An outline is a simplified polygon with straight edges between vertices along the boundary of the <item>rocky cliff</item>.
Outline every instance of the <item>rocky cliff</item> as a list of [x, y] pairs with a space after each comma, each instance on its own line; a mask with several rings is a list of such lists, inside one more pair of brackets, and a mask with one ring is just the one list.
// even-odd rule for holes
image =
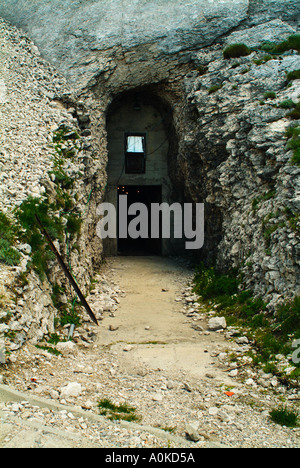
[[143, 0], [128, 1], [122, 0], [54, 0], [7, 0], [0, 3], [0, 15], [25, 31], [38, 47], [44, 57], [62, 72], [75, 87], [81, 88], [94, 78], [111, 70], [111, 62], [118, 64], [120, 55], [129, 65], [132, 61], [153, 62], [175, 60], [180, 52], [182, 61], [188, 60], [191, 49], [206, 47], [233, 30], [264, 23], [273, 19], [281, 19], [295, 25], [299, 20], [299, 2], [295, 0], [156, 0], [149, 1]]
[[[58, 309], [74, 313], [72, 295], [52, 258], [48, 258], [42, 245], [43, 258], [34, 258], [34, 240], [23, 215], [33, 197], [38, 210], [51, 215], [50, 229], [56, 229], [58, 247], [84, 290], [88, 291], [90, 278], [102, 259], [102, 244], [95, 234], [97, 204], [103, 200], [106, 182], [107, 145], [106, 136], [106, 117], [112, 104], [127, 93], [141, 92], [168, 114], [169, 152], [169, 171], [175, 193], [182, 193], [186, 201], [204, 202], [206, 206], [206, 241], [198, 259], [215, 264], [222, 270], [237, 268], [243, 273], [245, 286], [267, 301], [272, 311], [278, 303], [299, 295], [299, 125], [300, 67], [299, 50], [291, 45], [274, 53], [274, 47], [299, 31], [299, 2], [292, 0], [171, 1], [145, 2], [82, 0], [59, 2], [55, 0], [6, 0], [0, 7], [0, 14], [27, 33], [1, 22], [0, 73], [1, 138], [0, 159], [0, 210], [10, 221], [22, 224], [21, 237], [11, 236], [10, 259], [1, 263], [1, 283], [0, 287], [1, 325], [12, 350], [18, 348], [28, 337], [35, 342], [54, 331], [53, 321]], [[246, 53], [225, 57], [223, 53], [226, 46], [243, 42]], [[46, 260], [50, 266], [46, 279], [41, 270]]]

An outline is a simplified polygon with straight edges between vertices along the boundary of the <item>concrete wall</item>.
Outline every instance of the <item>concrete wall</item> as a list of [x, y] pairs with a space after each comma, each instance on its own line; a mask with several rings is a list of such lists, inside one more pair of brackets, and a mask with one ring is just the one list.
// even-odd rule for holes
[[[118, 186], [162, 186], [162, 202], [171, 203], [171, 183], [168, 172], [168, 156], [169, 144], [162, 117], [158, 110], [150, 104], [146, 104], [140, 103], [140, 110], [134, 110], [134, 101], [130, 100], [119, 107], [109, 116], [107, 125], [108, 141], [108, 164], [107, 168], [108, 182], [106, 196], [106, 201], [114, 204], [117, 210], [117, 204]], [[145, 174], [126, 174], [125, 167], [125, 153], [124, 142], [126, 133], [136, 133], [146, 133], [146, 169]], [[104, 249], [107, 254], [113, 255], [117, 253], [117, 240], [106, 239]], [[169, 239], [162, 239], [162, 253], [166, 255], [171, 253], [171, 247]]]

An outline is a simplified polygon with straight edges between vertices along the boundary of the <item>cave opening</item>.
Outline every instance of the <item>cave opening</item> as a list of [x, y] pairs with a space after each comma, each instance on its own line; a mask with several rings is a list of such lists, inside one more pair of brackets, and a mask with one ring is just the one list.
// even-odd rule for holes
[[[178, 143], [173, 118], [173, 110], [171, 104], [150, 86], [120, 93], [112, 101], [107, 111], [106, 119], [108, 156], [107, 173], [107, 187], [105, 201], [114, 205], [119, 223], [121, 205], [119, 201], [121, 195], [126, 195], [129, 206], [140, 202], [148, 209], [149, 217], [149, 227], [151, 223], [151, 205], [166, 203], [170, 205], [175, 202], [183, 203], [183, 193], [174, 182], [174, 177], [178, 148]], [[162, 237], [161, 233], [155, 238], [151, 238], [150, 227], [148, 239], [141, 237], [135, 238], [121, 238], [117, 228], [117, 239], [106, 238], [103, 243], [105, 256], [124, 255], [171, 255], [184, 253], [184, 241], [174, 237], [174, 226], [172, 225], [169, 238]], [[128, 216], [127, 220], [128, 226], [133, 217]]]

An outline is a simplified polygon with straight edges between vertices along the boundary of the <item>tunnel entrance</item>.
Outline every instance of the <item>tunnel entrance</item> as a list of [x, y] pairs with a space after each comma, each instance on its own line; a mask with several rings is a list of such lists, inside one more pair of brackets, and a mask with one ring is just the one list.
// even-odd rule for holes
[[[148, 208], [149, 216], [151, 216], [151, 204], [182, 202], [180, 190], [175, 190], [172, 178], [177, 157], [177, 140], [173, 122], [173, 110], [169, 103], [158, 95], [151, 87], [145, 87], [122, 93], [113, 100], [108, 109], [106, 123], [107, 131], [108, 153], [106, 202], [113, 204], [118, 215], [120, 211], [119, 196], [123, 194], [128, 196], [128, 205], [139, 202], [144, 204]], [[104, 239], [104, 255], [128, 254], [135, 255], [145, 254], [164, 255], [179, 253], [184, 244], [183, 240], [174, 238], [174, 232], [170, 232], [170, 239], [161, 238], [130, 238]], [[152, 222], [149, 218], [149, 227]]]
[[[161, 232], [159, 238], [151, 238], [150, 225], [151, 227], [151, 203], [162, 203], [162, 186], [118, 186], [118, 195], [127, 195], [128, 206], [129, 206], [135, 203], [142, 203], [147, 208], [148, 214], [148, 234], [147, 238], [141, 237], [134, 239], [130, 237], [126, 239], [122, 239], [118, 236], [118, 253], [122, 255], [161, 255], [162, 251], [162, 243]], [[129, 224], [135, 216], [128, 216], [127, 220]], [[120, 203], [118, 203], [118, 220], [119, 216]]]

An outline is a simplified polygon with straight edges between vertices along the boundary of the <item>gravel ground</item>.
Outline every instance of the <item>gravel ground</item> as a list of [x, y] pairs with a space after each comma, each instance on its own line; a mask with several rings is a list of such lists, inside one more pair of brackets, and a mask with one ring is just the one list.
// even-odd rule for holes
[[[300, 429], [282, 427], [272, 422], [269, 415], [271, 410], [284, 404], [295, 411], [299, 411], [299, 393], [297, 389], [289, 390], [283, 387], [271, 376], [267, 376], [252, 369], [244, 356], [245, 368], [237, 371], [228, 358], [230, 354], [238, 351], [242, 354], [248, 347], [225, 338], [222, 332], [208, 332], [205, 319], [200, 309], [191, 313], [191, 307], [197, 308], [191, 289], [191, 271], [179, 264], [177, 272], [170, 271], [170, 281], [176, 285], [177, 293], [173, 300], [176, 312], [185, 320], [183, 325], [192, 331], [192, 344], [197, 340], [203, 341], [205, 355], [209, 357], [210, 365], [200, 377], [189, 370], [173, 367], [168, 368], [148, 365], [142, 357], [146, 346], [151, 352], [161, 345], [163, 357], [163, 349], [168, 343], [132, 343], [118, 342], [117, 330], [108, 330], [113, 337], [110, 343], [103, 345], [97, 328], [86, 320], [75, 332], [73, 343], [58, 343], [57, 348], [63, 354], [55, 356], [44, 350], [28, 345], [11, 357], [9, 363], [1, 368], [2, 382], [30, 396], [44, 397], [60, 405], [67, 405], [68, 409], [54, 410], [48, 407], [42, 409], [25, 401], [19, 402], [6, 401], [1, 404], [0, 409], [6, 418], [17, 416], [23, 423], [32, 422], [70, 434], [79, 434], [82, 439], [98, 446], [111, 447], [156, 447], [169, 446], [203, 448], [215, 444], [235, 448], [284, 447], [299, 448]], [[105, 272], [98, 276], [95, 288], [88, 299], [92, 306], [102, 304], [102, 330], [121, 314], [123, 301], [131, 294], [124, 289], [118, 270], [118, 258], [108, 262]], [[113, 422], [102, 416], [101, 422], [88, 419], [89, 415], [99, 415], [98, 402], [107, 398], [116, 405], [125, 403], [133, 407], [139, 429], [132, 426], [122, 427], [118, 421]], [[163, 439], [144, 430], [139, 426], [147, 426], [162, 429], [167, 438]], [[85, 411], [87, 418], [73, 414], [68, 407]], [[14, 438], [7, 434], [4, 445]], [[172, 442], [172, 437], [180, 437]]]

